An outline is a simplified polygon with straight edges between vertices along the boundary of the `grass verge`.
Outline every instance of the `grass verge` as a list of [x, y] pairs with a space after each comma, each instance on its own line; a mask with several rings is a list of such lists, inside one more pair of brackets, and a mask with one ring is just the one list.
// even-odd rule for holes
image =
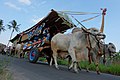
[[7, 70], [7, 66], [9, 62], [10, 61], [4, 60], [0, 60], [0, 80], [14, 80], [12, 78], [12, 74]]
[[[105, 73], [107, 73], [120, 76], [120, 64], [112, 64], [108, 66], [107, 65], [99, 64], [99, 66], [100, 72]], [[87, 65], [88, 67], [88, 62], [82, 61], [78, 64], [80, 65], [82, 69], [86, 69]], [[89, 65], [89, 70], [94, 71], [96, 71], [96, 67], [94, 63], [93, 63]], [[68, 62], [64, 60], [60, 60], [59, 58], [58, 63], [58, 64], [63, 65], [68, 65]]]

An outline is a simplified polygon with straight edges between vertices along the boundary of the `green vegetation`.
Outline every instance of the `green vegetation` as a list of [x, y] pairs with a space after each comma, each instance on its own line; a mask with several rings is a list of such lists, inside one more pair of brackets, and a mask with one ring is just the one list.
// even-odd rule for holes
[[8, 68], [6, 68], [9, 62], [5, 60], [0, 60], [0, 80], [12, 80], [12, 74], [6, 69]]
[[120, 64], [113, 64], [109, 66], [100, 65], [100, 71], [106, 73], [108, 73], [116, 75], [120, 75]]
[[[19, 32], [20, 32], [19, 29], [20, 24], [19, 24], [14, 20], [8, 23], [10, 24], [6, 25], [9, 27], [7, 28], [11, 30], [12, 28], [11, 36], [10, 37], [10, 41], [12, 37], [12, 36], [14, 32], [14, 31]], [[8, 47], [9, 43], [9, 41], [7, 45]]]
[[120, 52], [118, 53], [116, 53], [116, 55], [113, 59], [114, 64], [120, 64]]
[[[99, 64], [99, 66], [100, 72], [105, 73], [113, 74], [116, 75], [120, 75], [120, 64], [112, 64], [108, 66], [107, 65]], [[96, 67], [94, 63], [92, 63], [91, 65], [90, 63], [89, 70], [95, 71], [96, 69]], [[80, 62], [80, 64], [81, 68], [85, 69], [87, 64], [86, 62]]]
[[0, 19], [0, 33], [3, 31], [5, 31], [5, 26], [3, 24], [3, 20]]
[[[120, 64], [112, 64], [108, 66], [106, 64], [106, 66], [102, 64], [99, 64], [99, 66], [100, 72], [105, 73], [114, 74], [115, 75], [119, 75], [120, 77]], [[79, 65], [80, 65], [82, 69], [86, 69], [86, 67], [88, 64], [88, 62], [85, 62], [81, 61]], [[94, 63], [93, 63], [89, 65], [89, 70], [94, 71], [96, 70], [96, 67]], [[58, 63], [62, 65], [67, 65], [69, 63], [67, 61], [63, 60], [58, 60]]]
[[[12, 20], [11, 23], [10, 21], [8, 25], [7, 23], [8, 29], [12, 29], [12, 32], [10, 38], [10, 40], [14, 31], [19, 32], [19, 29], [20, 23], [19, 26], [15, 20]], [[4, 24], [3, 25], [3, 21], [4, 20], [0, 19], [0, 34], [1, 32], [6, 30]]]

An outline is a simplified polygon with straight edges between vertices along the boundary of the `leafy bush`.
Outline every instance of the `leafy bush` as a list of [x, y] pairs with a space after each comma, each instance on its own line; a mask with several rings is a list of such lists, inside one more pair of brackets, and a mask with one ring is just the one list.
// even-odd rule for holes
[[120, 53], [116, 53], [115, 56], [114, 58], [113, 56], [113, 63], [116, 64], [120, 64]]

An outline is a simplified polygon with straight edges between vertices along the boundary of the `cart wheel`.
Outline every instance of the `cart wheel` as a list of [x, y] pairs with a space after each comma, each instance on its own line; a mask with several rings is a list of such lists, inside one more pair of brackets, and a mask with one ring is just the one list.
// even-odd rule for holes
[[36, 63], [39, 57], [39, 52], [38, 48], [33, 48], [29, 53], [29, 61], [32, 63]]

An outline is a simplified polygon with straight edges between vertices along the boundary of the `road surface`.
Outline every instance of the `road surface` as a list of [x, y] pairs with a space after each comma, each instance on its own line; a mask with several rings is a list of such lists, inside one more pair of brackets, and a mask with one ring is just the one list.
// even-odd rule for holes
[[12, 72], [14, 79], [15, 80], [120, 80], [120, 76], [118, 76], [107, 74], [102, 73], [99, 75], [96, 74], [96, 72], [91, 72], [93, 71], [87, 72], [83, 70], [78, 72], [80, 73], [77, 74], [72, 71], [68, 71], [67, 67], [63, 66], [60, 66], [60, 70], [55, 69], [55, 67], [53, 66], [51, 67], [48, 65], [47, 64], [38, 62], [37, 64], [29, 63], [30, 62], [26, 59], [21, 59], [0, 54], [0, 60], [9, 60], [10, 62], [9, 61], [8, 69]]

